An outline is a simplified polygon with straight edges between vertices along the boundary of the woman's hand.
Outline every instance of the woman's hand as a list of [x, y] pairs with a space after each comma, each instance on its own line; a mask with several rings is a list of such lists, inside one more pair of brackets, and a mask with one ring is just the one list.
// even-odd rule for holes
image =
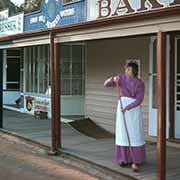
[[115, 76], [113, 79], [114, 82], [117, 83], [118, 83], [120, 78], [118, 77], [120, 76]]
[[126, 108], [123, 108], [122, 107], [121, 112], [125, 113], [127, 110]]

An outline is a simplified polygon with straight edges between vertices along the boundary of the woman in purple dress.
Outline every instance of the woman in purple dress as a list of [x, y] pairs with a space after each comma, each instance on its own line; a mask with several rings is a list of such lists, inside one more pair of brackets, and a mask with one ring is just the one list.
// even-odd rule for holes
[[[133, 62], [129, 62], [125, 68], [125, 73], [115, 76], [113, 76], [105, 81], [104, 85], [107, 87], [114, 87], [119, 86], [118, 91], [119, 89], [120, 93], [121, 103], [119, 99], [118, 101], [116, 119], [116, 125], [115, 142], [116, 146], [115, 147], [116, 151], [115, 162], [123, 166], [130, 164], [132, 164], [132, 169], [135, 171], [139, 171], [139, 165], [145, 161], [145, 145], [143, 128], [141, 114], [141, 108], [140, 106], [144, 98], [145, 86], [142, 80], [138, 78], [138, 67], [137, 63]], [[123, 117], [124, 115], [127, 127], [127, 132], [126, 130], [124, 121]], [[128, 135], [130, 140], [130, 145], [128, 139]], [[122, 107], [121, 105], [122, 102]]]

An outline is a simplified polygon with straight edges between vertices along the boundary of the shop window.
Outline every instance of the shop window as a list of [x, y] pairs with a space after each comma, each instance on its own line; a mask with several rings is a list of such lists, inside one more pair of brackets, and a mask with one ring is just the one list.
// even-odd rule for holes
[[156, 68], [157, 62], [157, 41], [156, 39], [153, 43], [153, 97], [152, 95], [153, 108], [156, 108], [157, 110], [157, 66]]
[[84, 45], [80, 45], [61, 45], [61, 63], [60, 67], [61, 71], [61, 94], [64, 95], [84, 95], [84, 52], [85, 48]]
[[43, 45], [41, 46], [36, 46], [24, 48], [24, 55], [25, 59], [24, 62], [25, 66], [26, 92], [36, 93], [41, 94], [45, 94], [46, 90], [47, 91], [49, 84], [49, 65], [48, 61], [49, 57], [49, 49], [48, 45]]
[[81, 0], [63, 0], [63, 4], [67, 4], [80, 1]]

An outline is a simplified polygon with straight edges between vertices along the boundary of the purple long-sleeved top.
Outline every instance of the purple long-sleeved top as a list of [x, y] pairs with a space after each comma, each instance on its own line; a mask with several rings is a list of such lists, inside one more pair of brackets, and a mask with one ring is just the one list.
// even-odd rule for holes
[[[145, 88], [144, 82], [140, 79], [136, 77], [131, 78], [129, 77], [125, 74], [121, 74], [120, 76], [119, 74], [119, 79], [118, 83], [120, 87], [121, 95], [122, 96], [130, 97], [135, 99], [135, 101], [127, 106], [125, 107], [128, 111], [129, 110], [140, 105], [142, 102], [144, 98]], [[115, 77], [113, 76], [105, 81], [104, 84], [105, 87], [116, 87], [116, 84], [113, 79]]]

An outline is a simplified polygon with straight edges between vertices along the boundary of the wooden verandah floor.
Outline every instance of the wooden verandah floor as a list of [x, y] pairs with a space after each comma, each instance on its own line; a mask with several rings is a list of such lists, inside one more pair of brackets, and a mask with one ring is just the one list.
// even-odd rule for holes
[[[141, 172], [137, 173], [132, 172], [130, 168], [122, 168], [117, 165], [112, 163], [114, 155], [114, 138], [106, 139], [95, 139], [84, 135], [79, 132], [73, 128], [67, 123], [62, 123], [62, 143], [63, 149], [72, 154], [94, 163], [113, 170], [119, 173], [127, 175], [137, 179], [146, 180], [156, 180], [156, 144], [146, 144], [146, 162], [141, 168]], [[29, 115], [11, 111], [4, 110], [4, 129], [15, 133], [21, 136], [32, 140], [45, 145], [50, 146], [51, 141], [50, 136], [50, 120], [44, 119], [37, 119]], [[168, 147], [167, 150], [167, 176], [166, 174], [168, 180], [180, 180], [180, 149], [176, 148]]]

